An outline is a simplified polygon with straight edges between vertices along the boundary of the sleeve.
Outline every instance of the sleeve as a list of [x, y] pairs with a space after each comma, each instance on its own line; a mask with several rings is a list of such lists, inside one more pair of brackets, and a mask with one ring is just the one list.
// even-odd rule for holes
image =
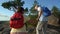
[[41, 11], [41, 7], [37, 7], [39, 8], [36, 10]]
[[38, 13], [39, 15], [42, 10], [41, 7], [38, 7]]

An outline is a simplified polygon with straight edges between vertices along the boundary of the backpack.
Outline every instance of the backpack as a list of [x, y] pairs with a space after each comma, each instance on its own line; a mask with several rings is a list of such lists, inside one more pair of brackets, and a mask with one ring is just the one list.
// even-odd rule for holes
[[24, 25], [24, 19], [23, 15], [20, 15], [22, 14], [17, 12], [11, 17], [10, 22], [10, 27], [12, 28], [19, 29], [17, 28], [22, 28]]
[[43, 15], [47, 17], [51, 15], [51, 11], [46, 7], [42, 7], [43, 13]]

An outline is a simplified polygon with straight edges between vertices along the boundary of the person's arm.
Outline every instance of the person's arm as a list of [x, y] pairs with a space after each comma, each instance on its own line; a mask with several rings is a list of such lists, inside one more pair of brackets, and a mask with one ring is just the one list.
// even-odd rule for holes
[[42, 11], [39, 11], [38, 17], [39, 19], [42, 13]]
[[40, 7], [38, 11], [38, 16], [37, 21], [39, 19], [42, 13], [42, 9]]

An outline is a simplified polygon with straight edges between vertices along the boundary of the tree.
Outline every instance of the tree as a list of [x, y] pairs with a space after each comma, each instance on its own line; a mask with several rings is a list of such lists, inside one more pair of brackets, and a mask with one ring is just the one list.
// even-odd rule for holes
[[30, 13], [35, 13], [36, 15], [37, 11], [33, 8], [37, 5], [38, 5], [38, 2], [35, 0], [33, 5], [30, 10], [32, 12]]
[[17, 7], [19, 7], [23, 6], [25, 2], [20, 0], [13, 0], [15, 1], [10, 1], [2, 3], [2, 7], [3, 7], [9, 10], [16, 11]]
[[59, 9], [55, 6], [53, 6], [52, 11], [53, 11], [53, 15], [59, 19], [58, 23], [60, 24], [60, 13]]
[[[37, 23], [37, 19], [36, 21], [37, 15], [37, 11], [34, 9], [35, 5], [38, 5], [38, 2], [35, 0], [33, 5], [30, 9], [30, 13], [29, 16], [30, 18], [29, 23], [31, 24], [35, 27]], [[31, 23], [31, 22], [32, 22], [33, 23]]]
[[24, 10], [27, 15], [28, 13], [28, 8], [24, 8], [26, 9]]

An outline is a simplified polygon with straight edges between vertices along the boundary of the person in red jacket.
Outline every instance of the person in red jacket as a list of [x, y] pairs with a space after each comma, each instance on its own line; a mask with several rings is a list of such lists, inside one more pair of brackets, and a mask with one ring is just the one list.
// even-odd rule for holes
[[10, 24], [11, 30], [10, 34], [27, 34], [25, 25], [24, 24], [24, 16], [23, 18], [24, 11], [23, 13], [24, 9], [23, 7], [18, 7], [17, 11], [14, 13], [10, 20]]

